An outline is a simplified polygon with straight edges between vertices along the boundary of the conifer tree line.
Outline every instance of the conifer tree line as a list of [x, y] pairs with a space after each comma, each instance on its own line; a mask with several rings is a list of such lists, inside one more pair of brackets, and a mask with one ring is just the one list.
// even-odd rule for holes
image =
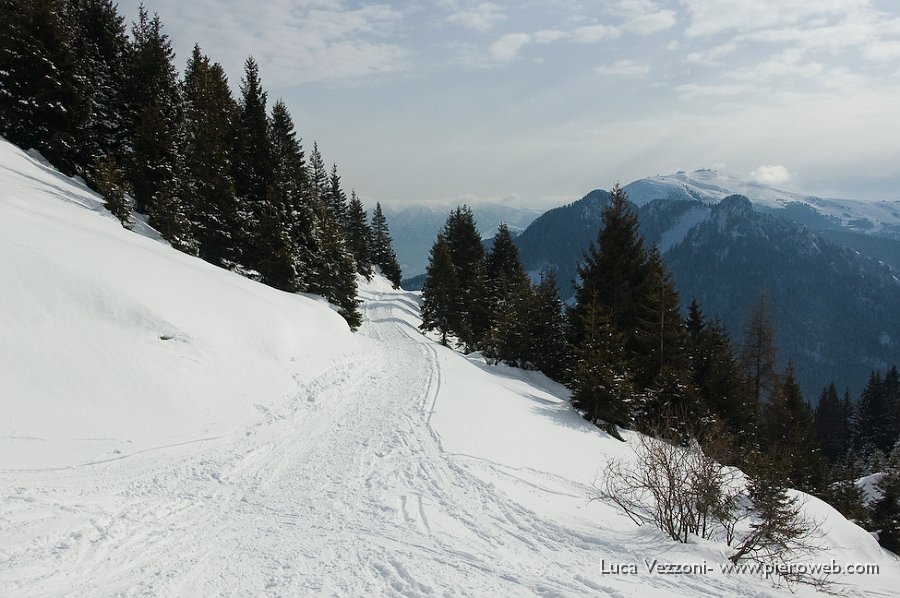
[[564, 375], [567, 346], [561, 300], [557, 291], [555, 276], [552, 271], [544, 272], [539, 283], [533, 286], [522, 266], [510, 232], [505, 224], [500, 225], [491, 250], [485, 252], [471, 209], [464, 205], [452, 212], [432, 247], [422, 292], [422, 329], [438, 331], [445, 346], [454, 340], [468, 351], [481, 350], [486, 356], [518, 366], [538, 369], [553, 377], [560, 378]]
[[222, 66], [207, 57], [196, 44], [181, 78], [175, 65], [175, 54], [158, 16], [141, 7], [137, 21], [128, 28], [112, 0], [0, 0], [0, 134], [21, 147], [36, 149], [63, 173], [80, 176], [104, 197], [108, 209], [128, 228], [133, 210], [146, 215], [150, 225], [176, 248], [284, 291], [318, 293], [336, 305], [352, 328], [360, 324], [355, 275], [371, 276], [376, 266], [398, 287], [401, 273], [381, 206], [376, 206], [371, 225], [355, 190], [347, 198], [336, 163], [328, 169], [316, 143], [307, 159], [288, 107], [279, 99], [270, 106], [255, 59], [247, 58], [238, 96], [234, 97]]
[[[900, 498], [900, 448], [895, 448], [900, 430], [900, 386], [895, 368], [882, 377], [874, 373], [858, 402], [838, 397], [832, 386], [824, 393], [816, 411], [802, 395], [792, 365], [779, 371], [776, 333], [770, 306], [763, 293], [747, 315], [741, 343], [735, 344], [717, 319], [707, 317], [695, 300], [682, 312], [674, 283], [655, 247], [646, 247], [625, 192], [617, 184], [602, 215], [603, 227], [578, 269], [574, 304], [563, 308], [553, 272], [544, 272], [538, 284], [532, 284], [522, 265], [508, 227], [500, 226], [490, 250], [484, 249], [470, 208], [454, 209], [432, 247], [422, 292], [422, 330], [438, 332], [444, 345], [453, 343], [467, 351], [479, 351], [496, 361], [539, 370], [570, 387], [573, 407], [585, 418], [619, 438], [619, 428], [635, 429], [677, 444], [712, 441], [730, 446], [725, 459], [743, 469], [774, 501], [787, 501], [785, 489], [798, 488], [838, 503], [849, 490], [838, 483], [848, 460], [881, 458], [882, 469], [870, 467], [864, 473], [884, 470], [887, 454], [894, 448], [897, 474], [895, 497]], [[855, 495], [850, 502], [860, 506], [861, 498]]]

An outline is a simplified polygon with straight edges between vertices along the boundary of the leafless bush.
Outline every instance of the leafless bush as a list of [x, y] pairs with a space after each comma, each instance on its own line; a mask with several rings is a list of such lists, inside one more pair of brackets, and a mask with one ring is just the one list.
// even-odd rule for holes
[[685, 543], [693, 536], [723, 542], [735, 550], [729, 559], [736, 564], [742, 561], [758, 563], [774, 576], [788, 583], [799, 582], [811, 584], [820, 589], [828, 589], [829, 583], [826, 578], [812, 576], [800, 568], [789, 566], [796, 558], [822, 551], [820, 526], [803, 515], [800, 500], [789, 497], [783, 486], [763, 480], [751, 480], [748, 493], [743, 474], [734, 468], [722, 465], [727, 442], [708, 434], [705, 448], [694, 442], [685, 447], [674, 445], [660, 439], [642, 435], [637, 437], [636, 460], [616, 459], [609, 461], [594, 483], [591, 499], [609, 501], [617, 505], [638, 525], [653, 524], [675, 541]]
[[637, 463], [618, 459], [609, 462], [594, 484], [595, 493], [592, 498], [613, 501], [639, 526], [651, 522], [677, 542], [687, 542], [692, 535], [710, 539], [717, 532], [726, 532], [720, 522], [736, 522], [739, 492], [738, 472], [721, 464], [705, 452], [695, 442], [687, 447], [676, 446], [661, 440], [641, 435], [636, 449]]

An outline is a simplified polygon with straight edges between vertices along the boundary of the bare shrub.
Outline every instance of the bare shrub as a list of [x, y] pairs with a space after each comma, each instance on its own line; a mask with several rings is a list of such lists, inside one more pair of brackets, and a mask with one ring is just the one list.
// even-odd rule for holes
[[610, 501], [620, 507], [636, 525], [653, 524], [676, 542], [687, 543], [692, 536], [723, 542], [735, 550], [729, 558], [735, 564], [745, 561], [761, 564], [776, 577], [788, 583], [803, 582], [827, 590], [829, 583], [827, 579], [813, 577], [801, 568], [788, 566], [796, 558], [822, 551], [820, 526], [803, 515], [800, 499], [789, 497], [785, 488], [767, 479], [750, 480], [749, 486], [740, 470], [720, 464], [727, 456], [727, 443], [719, 436], [707, 434], [706, 448], [694, 441], [685, 446], [678, 446], [650, 436], [638, 435], [634, 459], [614, 459], [608, 462], [593, 484], [592, 500]]

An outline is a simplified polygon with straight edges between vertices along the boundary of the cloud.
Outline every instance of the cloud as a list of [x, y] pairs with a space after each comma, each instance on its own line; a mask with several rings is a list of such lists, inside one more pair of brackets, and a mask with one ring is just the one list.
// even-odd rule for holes
[[709, 66], [719, 66], [723, 64], [720, 59], [733, 53], [737, 49], [738, 45], [735, 41], [731, 41], [726, 43], [699, 51], [690, 53], [686, 56], [685, 61], [691, 63]]
[[[154, 0], [153, 9], [158, 11], [181, 59], [185, 58], [195, 41], [215, 60], [222, 63], [232, 78], [241, 73], [244, 60], [252, 53], [260, 64], [263, 81], [266, 86], [282, 87], [306, 82], [344, 80], [400, 71], [407, 67], [409, 52], [390, 38], [405, 16], [402, 12], [385, 4], [351, 4], [342, 0], [271, 0], [265, 3], [223, 2], [216, 0]], [[121, 8], [132, 18], [137, 15], [136, 0], [120, 1]]]
[[816, 17], [852, 14], [871, 7], [871, 0], [680, 0], [691, 20], [686, 32], [688, 36], [709, 36], [733, 30], [752, 30], [791, 25]]
[[446, 17], [445, 21], [459, 26], [483, 33], [489, 31], [495, 23], [505, 20], [506, 18], [502, 7], [495, 3], [491, 2], [485, 2], [464, 6], [457, 2], [448, 3], [455, 11]]
[[640, 78], [646, 77], [650, 71], [650, 66], [645, 64], [639, 64], [627, 59], [618, 61], [610, 65], [603, 65], [595, 68], [595, 72], [600, 75], [609, 76], [629, 77]]
[[892, 40], [888, 41], [875, 41], [868, 44], [863, 48], [863, 55], [866, 59], [877, 62], [886, 62], [900, 58], [900, 40]]
[[543, 30], [537, 31], [534, 35], [534, 41], [538, 43], [550, 43], [565, 39], [572, 35], [568, 32], [557, 29], [551, 29], [549, 30]]
[[588, 44], [592, 44], [611, 39], [615, 39], [621, 36], [621, 29], [611, 26], [600, 24], [584, 26], [575, 28], [572, 32], [572, 39], [579, 43]]
[[797, 80], [803, 78], [813, 79], [825, 73], [826, 68], [822, 63], [811, 61], [804, 61], [804, 54], [801, 49], [791, 48], [779, 53], [767, 60], [748, 68], [740, 69], [726, 74], [726, 77], [734, 80], [751, 82], [763, 86], [769, 84], [776, 79], [788, 80], [793, 87]]
[[756, 182], [764, 185], [773, 186], [784, 185], [790, 183], [794, 178], [787, 168], [782, 165], [761, 165], [750, 174], [751, 179]]
[[685, 100], [692, 100], [700, 98], [710, 98], [717, 99], [743, 95], [751, 93], [756, 90], [756, 86], [749, 84], [708, 84], [686, 83], [675, 87], [675, 91]]
[[648, 35], [674, 27], [677, 22], [676, 13], [670, 10], [655, 12], [641, 15], [630, 20], [625, 23], [624, 27], [628, 32], [640, 35]]
[[511, 33], [502, 36], [493, 43], [490, 47], [490, 55], [494, 60], [502, 62], [508, 62], [517, 58], [521, 48], [528, 44], [532, 39], [530, 35], [525, 33]]

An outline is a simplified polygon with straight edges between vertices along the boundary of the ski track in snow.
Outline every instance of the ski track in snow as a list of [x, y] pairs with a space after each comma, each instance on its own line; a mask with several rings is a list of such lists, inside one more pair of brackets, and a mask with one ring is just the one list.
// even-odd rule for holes
[[[666, 595], [761, 595], [769, 592], [746, 587], [739, 579], [605, 578], [595, 570], [604, 554], [643, 554], [634, 537], [574, 530], [528, 509], [488, 481], [493, 476], [508, 476], [543, 492], [585, 496], [575, 483], [538, 470], [523, 471], [479, 458], [445, 452], [430, 421], [441, 394], [441, 368], [435, 345], [418, 333], [409, 321], [403, 294], [366, 291], [362, 332], [380, 346], [377, 353], [338, 364], [300, 388], [287, 406], [235, 434], [146, 451], [114, 460], [60, 469], [0, 472], [0, 528], [6, 538], [0, 551], [0, 596], [184, 596], [188, 595], [511, 596], [646, 595], [649, 590]], [[656, 536], [647, 536], [648, 550], [660, 547]]]

